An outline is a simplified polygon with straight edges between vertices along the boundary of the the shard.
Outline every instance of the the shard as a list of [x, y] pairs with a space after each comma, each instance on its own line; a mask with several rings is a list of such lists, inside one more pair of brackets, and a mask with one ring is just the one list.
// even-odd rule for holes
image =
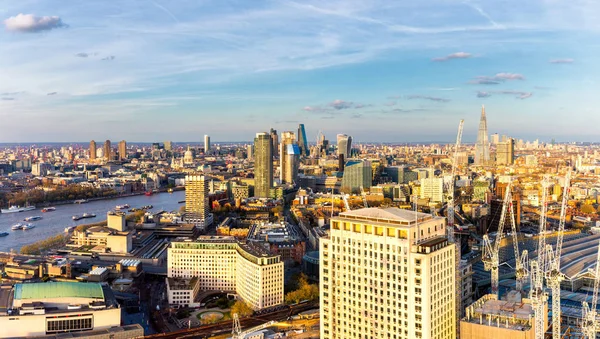
[[474, 161], [475, 165], [485, 165], [489, 163], [490, 157], [490, 147], [489, 143], [487, 125], [487, 121], [485, 113], [485, 108], [482, 104], [482, 108], [480, 121], [477, 139], [475, 147], [475, 154]]

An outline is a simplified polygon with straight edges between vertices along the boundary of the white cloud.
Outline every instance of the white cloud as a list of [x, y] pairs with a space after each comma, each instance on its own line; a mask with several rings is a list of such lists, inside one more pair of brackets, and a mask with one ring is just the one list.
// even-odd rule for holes
[[555, 64], [570, 64], [574, 62], [574, 59], [568, 58], [564, 58], [566, 59], [553, 59], [549, 61], [550, 63]]
[[19, 14], [9, 18], [3, 21], [7, 30], [11, 31], [22, 32], [38, 32], [42, 31], [49, 30], [66, 26], [58, 16], [43, 16], [39, 17], [32, 14]]
[[433, 58], [432, 61], [441, 62], [450, 60], [455, 59], [464, 59], [471, 58], [472, 56], [472, 54], [465, 52], [457, 52], [441, 57]]

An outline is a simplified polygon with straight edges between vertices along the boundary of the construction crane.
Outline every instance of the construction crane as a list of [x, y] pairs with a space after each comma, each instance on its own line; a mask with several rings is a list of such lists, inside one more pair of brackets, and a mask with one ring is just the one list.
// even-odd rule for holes
[[511, 189], [510, 191], [511, 184], [509, 183], [506, 188], [508, 197], [509, 210], [510, 214], [511, 229], [512, 239], [515, 261], [516, 290], [521, 292], [524, 285], [527, 279], [529, 274], [528, 267], [528, 263], [529, 259], [527, 250], [525, 250], [521, 253], [519, 250], [517, 229], [515, 219], [515, 214]]
[[589, 273], [594, 274], [594, 284], [592, 296], [592, 301], [589, 306], [585, 300], [583, 303], [583, 316], [582, 331], [584, 336], [588, 339], [595, 339], [598, 325], [597, 320], [596, 322], [597, 312], [596, 308], [598, 300], [598, 293], [600, 282], [600, 243], [599, 248], [595, 265], [594, 271]]
[[234, 312], [233, 317], [233, 322], [232, 335], [231, 339], [243, 339], [247, 334], [270, 327], [276, 324], [278, 322], [274, 321], [270, 321], [266, 323], [256, 326], [244, 331], [241, 330], [241, 328], [238, 314]]
[[542, 197], [540, 213], [539, 226], [539, 235], [537, 251], [538, 258], [537, 263], [543, 271], [547, 264], [545, 260], [546, 245], [547, 221], [547, 215], [548, 193], [548, 188], [550, 184], [549, 178], [546, 174], [542, 181]]
[[363, 186], [360, 186], [361, 193], [363, 200], [364, 203], [364, 207], [367, 208], [369, 207], [367, 202], [366, 195], [365, 190], [364, 192]]
[[447, 206], [448, 228], [448, 239], [450, 242], [454, 242], [454, 215], [455, 211], [454, 209], [455, 191], [454, 187], [456, 171], [458, 164], [458, 153], [461, 142], [464, 122], [465, 121], [461, 119], [459, 124], [456, 141], [453, 158], [452, 167], [450, 189], [449, 187], [450, 193], [449, 198]]
[[482, 260], [484, 264], [484, 269], [491, 272], [491, 293], [499, 297], [498, 293], [499, 277], [499, 250], [501, 241], [503, 236], [507, 210], [511, 196], [510, 191], [510, 182], [507, 186], [505, 194], [496, 238], [494, 244], [492, 244], [487, 234], [483, 236], [483, 255]]
[[351, 210], [347, 197], [347, 195], [343, 194], [341, 196], [344, 203], [344, 205], [346, 209], [346, 211], [350, 211]]
[[560, 287], [561, 283], [564, 279], [564, 275], [560, 272], [561, 257], [563, 238], [565, 226], [567, 205], [570, 186], [570, 171], [568, 171], [565, 177], [559, 225], [557, 233], [557, 240], [554, 252], [551, 245], [547, 245], [546, 256], [547, 266], [548, 268], [545, 273], [547, 286], [551, 288], [552, 298], [552, 323], [553, 339], [561, 339], [561, 313], [560, 296], [561, 292]]

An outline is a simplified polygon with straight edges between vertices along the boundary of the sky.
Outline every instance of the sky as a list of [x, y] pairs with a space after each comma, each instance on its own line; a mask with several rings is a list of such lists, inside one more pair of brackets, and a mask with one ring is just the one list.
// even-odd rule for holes
[[463, 141], [475, 141], [482, 104], [486, 107], [489, 132], [527, 140], [598, 141], [600, 90], [600, 2], [593, 0], [484, 0], [476, 1], [430, 0], [416, 1], [364, 0], [293, 1], [163, 0], [98, 1], [94, 0], [0, 0], [0, 142], [20, 142], [108, 140], [198, 142], [208, 133], [214, 142], [252, 140], [257, 131], [295, 131], [299, 123], [305, 123], [308, 141], [315, 141], [320, 130], [332, 142], [338, 132], [352, 135], [355, 142], [404, 142], [453, 141], [461, 118], [465, 120]]

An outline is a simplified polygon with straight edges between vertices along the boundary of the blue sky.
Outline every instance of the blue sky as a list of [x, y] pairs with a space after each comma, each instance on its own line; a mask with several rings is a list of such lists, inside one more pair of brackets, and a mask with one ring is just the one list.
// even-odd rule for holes
[[465, 119], [464, 141], [475, 140], [481, 104], [486, 104], [489, 131], [525, 139], [597, 141], [600, 116], [595, 110], [599, 105], [600, 3], [591, 0], [417, 1], [257, 1], [172, 1], [160, 0], [138, 1], [26, 1], [0, 0], [0, 142], [113, 140], [150, 141], [199, 141], [208, 133], [215, 142], [251, 140], [256, 132], [270, 129], [295, 130], [298, 123], [305, 123], [309, 140], [315, 139], [320, 129], [332, 141], [337, 133], [351, 134], [357, 142], [454, 140], [459, 119]]

